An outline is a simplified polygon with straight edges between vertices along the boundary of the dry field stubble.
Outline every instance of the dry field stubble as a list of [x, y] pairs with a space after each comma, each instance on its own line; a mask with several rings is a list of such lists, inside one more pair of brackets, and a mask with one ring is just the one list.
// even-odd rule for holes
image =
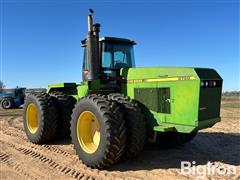
[[1, 143], [0, 150], [0, 179], [90, 179], [190, 179], [195, 179], [196, 175], [180, 175], [180, 161], [196, 161], [197, 165], [207, 166], [208, 160], [216, 166], [224, 166], [231, 165], [236, 167], [237, 171], [236, 175], [209, 175], [204, 178], [209, 179], [240, 179], [240, 126], [239, 122], [240, 118], [240, 99], [236, 96], [230, 96], [228, 97], [223, 97], [221, 113], [222, 121], [211, 128], [200, 131], [193, 141], [185, 145], [177, 147], [173, 149], [166, 150], [151, 146], [147, 146], [139, 157], [135, 159], [120, 163], [106, 170], [102, 170], [90, 169], [80, 162], [74, 151], [70, 140], [65, 140], [57, 141], [44, 145], [36, 145], [29, 142], [23, 130], [22, 121], [22, 109], [6, 110], [0, 109], [0, 139]]

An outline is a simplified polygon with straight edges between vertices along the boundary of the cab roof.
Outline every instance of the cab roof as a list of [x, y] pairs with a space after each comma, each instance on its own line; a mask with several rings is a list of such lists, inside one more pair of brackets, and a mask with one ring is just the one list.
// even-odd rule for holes
[[123, 38], [111, 37], [103, 37], [99, 39], [100, 42], [109, 41], [113, 41], [124, 42], [129, 43], [134, 45], [135, 43], [136, 45], [135, 41]]
[[[134, 45], [137, 43], [135, 41], [123, 38], [111, 37], [102, 37], [98, 39], [100, 40], [98, 41], [103, 42], [107, 42], [105, 41], [111, 42], [109, 41], [114, 42], [114, 41], [117, 42], [123, 42], [128, 43]], [[83, 45], [83, 47], [86, 43], [86, 39], [85, 39], [81, 41]]]

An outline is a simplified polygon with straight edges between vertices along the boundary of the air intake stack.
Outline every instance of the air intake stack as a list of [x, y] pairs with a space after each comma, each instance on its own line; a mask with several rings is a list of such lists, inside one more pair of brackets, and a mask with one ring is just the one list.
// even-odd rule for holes
[[92, 81], [96, 79], [98, 79], [99, 69], [100, 71], [99, 56], [99, 40], [100, 24], [96, 23], [97, 24], [93, 24], [93, 12], [90, 8], [88, 18], [88, 26], [87, 45], [87, 57], [89, 66], [88, 81]]

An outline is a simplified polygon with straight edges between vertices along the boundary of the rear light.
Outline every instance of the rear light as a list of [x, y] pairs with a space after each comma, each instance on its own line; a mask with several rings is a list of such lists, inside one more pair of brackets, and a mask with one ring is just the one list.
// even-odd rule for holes
[[206, 81], [205, 84], [206, 87], [208, 87], [208, 81]]

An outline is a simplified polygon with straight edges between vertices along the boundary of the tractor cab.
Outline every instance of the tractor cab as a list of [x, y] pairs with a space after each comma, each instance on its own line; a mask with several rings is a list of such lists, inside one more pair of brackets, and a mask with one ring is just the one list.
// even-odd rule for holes
[[125, 67], [131, 68], [129, 67], [135, 67], [135, 62], [134, 57], [133, 46], [135, 43], [136, 42], [127, 39], [113, 38], [105, 37], [100, 39], [101, 55], [101, 63], [102, 69], [106, 70], [117, 69]]
[[[134, 41], [126, 39], [121, 38], [109, 37], [104, 37], [99, 39], [99, 51], [98, 64], [99, 68], [98, 77], [100, 79], [106, 79], [104, 78], [110, 79], [114, 78], [115, 79], [119, 77], [119, 73], [121, 68], [128, 68], [135, 67], [135, 63], [133, 46], [136, 44]], [[87, 49], [86, 40], [82, 41], [84, 49], [83, 66], [83, 80], [88, 80], [89, 64], [88, 53]]]

